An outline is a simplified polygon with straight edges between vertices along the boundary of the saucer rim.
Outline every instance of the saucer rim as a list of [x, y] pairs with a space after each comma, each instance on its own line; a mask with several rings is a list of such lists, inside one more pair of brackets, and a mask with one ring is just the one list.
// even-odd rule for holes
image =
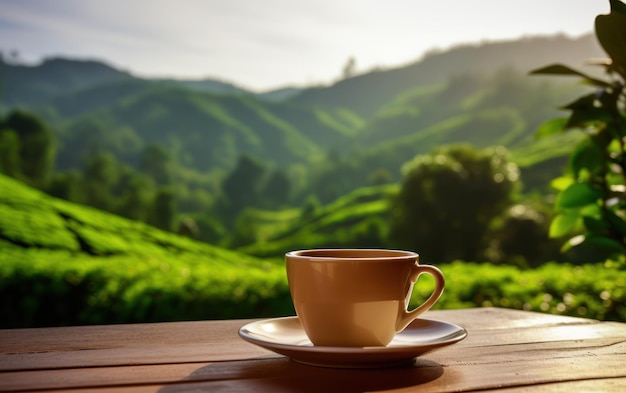
[[[452, 326], [456, 330], [450, 338], [446, 338], [438, 339], [430, 343], [422, 343], [413, 345], [391, 346], [377, 346], [355, 347], [302, 345], [281, 343], [277, 342], [264, 340], [253, 333], [250, 329], [251, 326], [257, 325], [274, 321], [289, 320], [298, 320], [298, 316], [287, 316], [283, 317], [269, 318], [251, 322], [241, 327], [238, 331], [239, 336], [246, 341], [270, 350], [273, 348], [299, 352], [326, 354], [344, 354], [348, 355], [357, 354], [390, 353], [415, 353], [417, 350], [424, 349], [414, 356], [425, 353], [443, 346], [447, 346], [461, 341], [468, 337], [468, 331], [462, 326], [449, 322], [427, 318], [418, 318], [419, 320], [431, 322], [441, 325]], [[409, 326], [404, 331], [410, 328], [410, 324]]]

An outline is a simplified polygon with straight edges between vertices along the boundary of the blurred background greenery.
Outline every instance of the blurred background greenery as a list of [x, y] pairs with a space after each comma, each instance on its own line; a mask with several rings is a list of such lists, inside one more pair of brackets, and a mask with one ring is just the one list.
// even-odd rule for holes
[[[293, 314], [282, 261], [285, 251], [316, 247], [365, 247], [410, 249], [420, 253], [422, 262], [441, 266], [449, 283], [437, 308], [496, 306], [614, 320], [626, 320], [626, 273], [622, 259], [605, 250], [581, 246], [562, 251], [563, 239], [549, 237], [557, 191], [551, 182], [566, 173], [570, 153], [585, 136], [580, 130], [537, 139], [534, 132], [549, 119], [564, 115], [556, 108], [589, 88], [566, 80], [527, 76], [531, 69], [555, 61], [579, 64], [582, 58], [603, 55], [592, 34], [575, 39], [557, 35], [458, 47], [430, 54], [407, 66], [355, 75], [348, 72], [336, 84], [258, 94], [219, 83], [141, 79], [99, 62], [55, 58], [33, 67], [0, 60], [0, 327], [16, 327], [274, 316]], [[413, 303], [427, 295], [432, 285], [425, 277], [413, 295]]]

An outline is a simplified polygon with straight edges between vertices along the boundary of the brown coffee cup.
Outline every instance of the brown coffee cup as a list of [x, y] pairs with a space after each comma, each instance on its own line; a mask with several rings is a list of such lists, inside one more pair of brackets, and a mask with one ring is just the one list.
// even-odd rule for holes
[[[408, 251], [377, 249], [313, 249], [288, 252], [285, 257], [288, 281], [291, 295], [296, 312], [305, 332], [315, 346], [387, 346], [395, 334], [403, 330], [418, 316], [432, 307], [443, 292], [445, 283], [444, 276], [438, 268], [428, 265], [419, 265], [419, 254]], [[435, 279], [435, 290], [425, 302], [411, 311], [407, 310], [413, 287], [422, 273], [431, 274]]]

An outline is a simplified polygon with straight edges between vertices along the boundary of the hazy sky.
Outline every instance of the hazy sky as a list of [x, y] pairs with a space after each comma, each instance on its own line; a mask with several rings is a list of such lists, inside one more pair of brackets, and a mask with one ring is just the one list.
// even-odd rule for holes
[[574, 37], [592, 31], [595, 15], [609, 12], [609, 0], [285, 0], [0, 0], [0, 50], [6, 55], [14, 50], [22, 62], [35, 63], [46, 57], [58, 56], [101, 60], [141, 77], [218, 78], [256, 91], [292, 85], [329, 83], [338, 78], [348, 58], [355, 57], [357, 71], [365, 71], [376, 66], [393, 67], [417, 60], [424, 52], [434, 48], [444, 49], [459, 43], [471, 43], [561, 32]]

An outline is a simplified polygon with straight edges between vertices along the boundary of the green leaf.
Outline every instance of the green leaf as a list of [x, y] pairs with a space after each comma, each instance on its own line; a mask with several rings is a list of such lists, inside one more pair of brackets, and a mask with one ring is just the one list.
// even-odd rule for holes
[[598, 40], [605, 51], [611, 58], [613, 63], [612, 68], [618, 71], [622, 76], [626, 76], [626, 12], [623, 11], [626, 7], [622, 4], [618, 6], [618, 2], [611, 2], [611, 13], [607, 15], [597, 15], [595, 22], [595, 27]]
[[626, 13], [626, 3], [625, 3], [620, 0], [609, 0], [610, 4], [610, 8], [612, 12], [621, 13]]
[[585, 138], [577, 145], [571, 154], [569, 164], [575, 176], [578, 176], [582, 170], [587, 170], [592, 173], [602, 169], [604, 165], [603, 149], [596, 143], [594, 139], [589, 138]]
[[556, 75], [577, 76], [581, 77], [587, 82], [597, 86], [606, 87], [612, 86], [607, 82], [590, 76], [569, 67], [561, 64], [553, 64], [531, 71], [530, 74], [533, 75], [541, 74], [548, 75]]
[[584, 240], [584, 244], [591, 247], [596, 248], [596, 249], [613, 253], [623, 253], [624, 249], [623, 245], [618, 241], [609, 237], [595, 234], [586, 234]]
[[572, 248], [583, 244], [589, 247], [606, 252], [618, 254], [622, 254], [624, 251], [623, 245], [618, 241], [609, 237], [595, 234], [586, 234], [584, 235], [578, 235], [568, 240], [561, 249], [562, 252], [565, 252]]
[[562, 118], [557, 118], [549, 120], [545, 122], [536, 130], [535, 135], [536, 138], [541, 138], [561, 133], [565, 131], [567, 122], [568, 122], [568, 118], [564, 117], [560, 117]]
[[577, 214], [569, 212], [558, 214], [552, 221], [549, 230], [549, 238], [556, 238], [564, 236], [577, 226], [580, 221], [580, 216]]
[[578, 235], [576, 236], [571, 238], [567, 240], [567, 241], [562, 247], [560, 252], [564, 253], [572, 248], [581, 244], [585, 241], [585, 235]]
[[574, 183], [574, 179], [572, 177], [568, 176], [561, 176], [554, 179], [550, 182], [550, 186], [555, 189], [559, 191], [561, 191], [565, 189]]
[[587, 217], [583, 217], [583, 224], [587, 231], [594, 233], [600, 233], [605, 231], [609, 228], [609, 224], [606, 221], [592, 217], [585, 216]]
[[589, 217], [591, 217], [599, 219], [602, 217], [602, 210], [599, 204], [591, 204], [578, 209], [578, 214], [582, 216]]
[[561, 108], [573, 111], [565, 127], [568, 128], [586, 128], [588, 125], [596, 123], [600, 121], [607, 122], [611, 120], [611, 114], [607, 108], [599, 105], [601, 103], [596, 93], [592, 93], [581, 97]]
[[626, 223], [623, 218], [620, 217], [614, 212], [610, 210], [604, 210], [604, 216], [613, 229], [617, 231], [622, 237], [626, 237]]
[[559, 194], [556, 200], [556, 208], [580, 208], [587, 205], [594, 204], [603, 196], [599, 189], [593, 188], [589, 183], [574, 183]]

